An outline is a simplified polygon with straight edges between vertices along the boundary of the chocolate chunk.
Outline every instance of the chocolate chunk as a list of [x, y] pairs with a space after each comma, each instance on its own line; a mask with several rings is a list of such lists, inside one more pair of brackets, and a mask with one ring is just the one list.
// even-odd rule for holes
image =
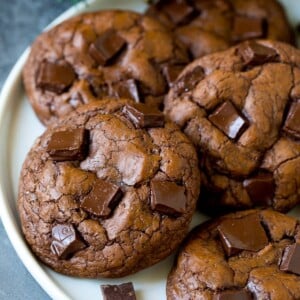
[[182, 186], [178, 186], [176, 183], [164, 181], [151, 181], [150, 187], [151, 189], [151, 207], [152, 209], [161, 213], [173, 216], [177, 216], [182, 214], [185, 212], [187, 200], [185, 194], [185, 188]]
[[160, 111], [155, 107], [150, 106], [140, 103], [138, 103], [133, 105], [129, 105], [129, 104], [124, 107], [124, 112], [127, 117], [138, 127], [142, 128], [157, 127], [163, 127], [165, 122], [163, 113]]
[[121, 199], [123, 194], [120, 188], [116, 185], [110, 183], [104, 180], [98, 179], [93, 186], [93, 188], [87, 196], [83, 197], [80, 207], [89, 212], [99, 217], [108, 217], [111, 213], [111, 212], [115, 207]]
[[163, 67], [163, 73], [164, 75], [167, 80], [168, 84], [170, 88], [173, 86], [173, 82], [174, 83], [181, 72], [183, 70], [184, 66], [178, 65], [167, 65]]
[[253, 41], [247, 41], [239, 46], [238, 48], [238, 52], [239, 54], [243, 59], [246, 65], [254, 66], [259, 65], [270, 62], [277, 62], [279, 59], [277, 52], [273, 49], [257, 43]]
[[76, 77], [76, 75], [71, 65], [67, 63], [62, 64], [54, 63], [43, 61], [40, 66], [37, 76], [36, 80], [36, 84], [38, 88], [60, 94], [62, 93], [71, 86]]
[[251, 199], [251, 201], [257, 205], [270, 206], [272, 205], [275, 189], [275, 184], [273, 176], [271, 173], [263, 173], [265, 174], [260, 174], [256, 176], [249, 179], [244, 180], [243, 185], [245, 188], [248, 194]]
[[204, 73], [203, 69], [199, 66], [197, 66], [190, 72], [186, 74], [181, 78], [179, 80], [176, 84], [176, 92], [180, 94], [184, 92], [187, 92], [191, 90], [203, 79], [205, 74]]
[[283, 255], [280, 264], [280, 270], [293, 273], [299, 275], [300, 275], [300, 244], [295, 243], [295, 244], [286, 247], [283, 253]]
[[214, 296], [213, 300], [251, 300], [252, 298], [251, 294], [248, 291], [244, 290], [231, 290], [225, 291], [227, 290], [220, 292]]
[[125, 48], [126, 44], [126, 41], [113, 30], [109, 30], [105, 32], [101, 35], [101, 36], [97, 38], [95, 42], [90, 45], [89, 49], [89, 53], [94, 60], [100, 65], [104, 66], [108, 64], [111, 60], [121, 53], [121, 51]]
[[283, 129], [286, 132], [297, 138], [300, 138], [300, 100], [295, 101], [297, 102], [293, 102], [289, 110], [285, 124]]
[[80, 251], [86, 247], [85, 243], [81, 240], [78, 234], [72, 224], [57, 224], [59, 225], [55, 225], [52, 229], [52, 236], [53, 240], [50, 247], [51, 251], [60, 258], [62, 259], [66, 259], [76, 252]]
[[129, 283], [125, 283], [118, 285], [101, 285], [101, 289], [103, 298], [103, 300], [136, 300], [136, 297], [133, 285], [131, 282], [127, 282]]
[[230, 101], [226, 101], [220, 106], [209, 116], [209, 120], [220, 130], [230, 138], [233, 139], [237, 139], [245, 131], [248, 126], [248, 122], [238, 111], [235, 107]]
[[57, 131], [53, 133], [51, 137], [47, 147], [47, 151], [51, 158], [56, 161], [83, 160], [86, 156], [88, 149], [88, 140], [89, 136], [88, 131], [83, 128], [79, 128], [77, 129], [73, 129], [61, 131]]
[[226, 219], [218, 226], [218, 230], [221, 241], [223, 245], [224, 249], [228, 256], [234, 255], [244, 250], [251, 251], [259, 251], [268, 244], [268, 239], [265, 231], [263, 227], [260, 222], [259, 216], [257, 214], [253, 214], [237, 219]]
[[119, 98], [125, 98], [135, 100], [136, 102], [140, 102], [140, 97], [138, 87], [136, 81], [133, 79], [129, 79], [129, 80], [117, 82], [117, 83], [112, 84], [112, 88], [111, 93], [110, 91], [111, 96]]
[[249, 17], [245, 16], [236, 16], [234, 19], [232, 38], [234, 42], [238, 42], [250, 39], [261, 38], [262, 38], [267, 35], [266, 34], [267, 24], [265, 19]]

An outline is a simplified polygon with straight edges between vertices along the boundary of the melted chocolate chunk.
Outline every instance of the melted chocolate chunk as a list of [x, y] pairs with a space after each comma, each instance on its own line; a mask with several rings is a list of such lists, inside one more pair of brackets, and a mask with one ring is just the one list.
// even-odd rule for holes
[[186, 208], [186, 204], [187, 200], [185, 194], [185, 188], [182, 186], [178, 186], [176, 183], [164, 181], [151, 181], [150, 187], [151, 189], [151, 207], [152, 209], [161, 213], [173, 216], [178, 216], [184, 213]]
[[167, 80], [168, 84], [170, 88], [173, 86], [173, 82], [174, 83], [181, 72], [183, 70], [184, 66], [178, 65], [167, 65], [163, 67], [163, 73], [164, 75]]
[[60, 258], [62, 259], [66, 259], [68, 258], [76, 252], [77, 252], [85, 248], [86, 246], [80, 238], [73, 225], [71, 224], [57, 224], [59, 225], [55, 225], [52, 229], [52, 236], [53, 240], [50, 247], [51, 251]]
[[275, 184], [273, 176], [271, 173], [266, 173], [264, 174], [260, 174], [256, 176], [249, 179], [244, 180], [243, 185], [247, 191], [248, 194], [251, 199], [251, 201], [257, 205], [270, 206], [272, 205], [275, 189]]
[[141, 103], [137, 103], [139, 104], [129, 105], [129, 104], [124, 107], [124, 112], [125, 114], [136, 126], [140, 128], [159, 127], [163, 127], [165, 122], [164, 116], [162, 112], [160, 111], [155, 107], [149, 106]]
[[126, 44], [126, 41], [113, 30], [109, 30], [105, 32], [101, 35], [101, 36], [97, 38], [95, 42], [90, 45], [89, 49], [89, 53], [94, 60], [100, 65], [104, 66], [108, 64], [111, 60], [121, 53], [121, 51], [125, 48]]
[[137, 102], [140, 102], [140, 97], [138, 87], [135, 79], [129, 79], [129, 80], [123, 81], [118, 82], [113, 84], [111, 92], [110, 91], [111, 96], [119, 98], [124, 98], [131, 99]]
[[106, 181], [99, 179], [94, 184], [93, 188], [87, 196], [83, 197], [80, 207], [89, 212], [99, 217], [108, 217], [121, 199], [123, 195], [121, 189], [117, 186]]
[[127, 282], [129, 283], [125, 283], [118, 285], [101, 285], [101, 289], [103, 298], [103, 300], [136, 300], [136, 297], [133, 285], [131, 282]]
[[295, 101], [297, 102], [293, 102], [291, 106], [283, 129], [284, 129], [284, 131], [293, 136], [297, 138], [300, 138], [300, 100]]
[[57, 94], [61, 94], [70, 87], [76, 78], [76, 75], [71, 65], [67, 63], [62, 64], [54, 63], [43, 61], [40, 66], [37, 76], [36, 80], [36, 84], [38, 88], [56, 93]]
[[229, 291], [224, 291], [220, 292], [214, 296], [213, 300], [251, 300], [252, 298], [251, 294], [248, 291], [244, 290], [227, 290]]
[[238, 42], [250, 39], [261, 38], [265, 37], [266, 36], [266, 32], [267, 24], [265, 19], [256, 18], [244, 16], [236, 16], [234, 19], [232, 38], [234, 42]]
[[252, 214], [239, 219], [226, 219], [218, 226], [218, 230], [221, 241], [225, 251], [229, 257], [230, 256], [234, 255], [244, 250], [256, 252], [260, 250], [268, 244], [268, 239], [265, 231], [263, 227], [260, 222], [259, 216], [256, 214]]
[[87, 148], [89, 136], [88, 131], [83, 128], [79, 128], [77, 129], [61, 131], [54, 132], [51, 137], [47, 147], [47, 151], [51, 158], [56, 161], [65, 161], [78, 160], [82, 160], [86, 157], [88, 149]]
[[270, 62], [277, 62], [279, 58], [277, 52], [273, 49], [257, 43], [254, 41], [247, 41], [239, 46], [238, 48], [238, 52], [239, 54], [243, 59], [246, 65], [255, 66]]
[[197, 66], [190, 72], [186, 74], [177, 81], [176, 86], [176, 92], [180, 94], [184, 92], [188, 92], [194, 88], [204, 77], [205, 74], [204, 73], [203, 69], [199, 66]]
[[287, 272], [290, 272], [295, 274], [300, 275], [300, 244], [295, 243], [295, 244], [286, 247], [283, 253], [283, 254], [280, 265], [280, 270]]
[[230, 101], [226, 101], [220, 106], [209, 116], [209, 120], [220, 130], [225, 134], [231, 139], [237, 139], [245, 131], [248, 126], [247, 120], [239, 113], [235, 107]]

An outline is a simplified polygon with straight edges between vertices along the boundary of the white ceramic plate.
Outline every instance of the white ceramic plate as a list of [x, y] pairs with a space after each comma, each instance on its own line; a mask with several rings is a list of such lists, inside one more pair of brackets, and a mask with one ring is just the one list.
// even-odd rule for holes
[[[68, 299], [101, 299], [99, 285], [107, 283], [117, 284], [130, 281], [134, 283], [138, 300], [156, 300], [165, 299], [165, 281], [174, 257], [170, 257], [164, 261], [135, 275], [116, 280], [109, 279], [97, 280], [78, 279], [61, 275], [52, 271], [37, 261], [28, 248], [22, 235], [16, 208], [17, 191], [19, 174], [21, 167], [26, 155], [36, 138], [43, 132], [44, 128], [37, 119], [26, 99], [21, 79], [21, 72], [28, 54], [28, 49], [20, 58], [11, 72], [4, 86], [0, 96], [0, 138], [1, 142], [0, 147], [0, 211], [3, 223], [9, 237], [18, 255], [31, 274], [51, 298], [63, 300]], [[129, 9], [142, 12], [146, 7], [142, 0], [91, 0], [79, 4], [71, 8], [53, 22], [51, 26], [82, 12], [100, 9], [114, 8]], [[293, 0], [281, 0], [287, 9], [291, 22], [295, 24], [300, 21], [300, 2]], [[196, 213], [191, 226], [206, 220], [204, 216]], [[300, 217], [300, 208], [295, 208], [292, 214]]]

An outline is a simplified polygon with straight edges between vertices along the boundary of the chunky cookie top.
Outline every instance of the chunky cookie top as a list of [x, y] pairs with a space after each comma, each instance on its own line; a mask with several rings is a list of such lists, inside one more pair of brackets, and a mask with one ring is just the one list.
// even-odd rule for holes
[[159, 110], [127, 100], [120, 99], [99, 101], [83, 106], [62, 120], [56, 125], [50, 126], [42, 136], [38, 138], [28, 155], [23, 166], [20, 180], [18, 205], [24, 234], [34, 253], [45, 263], [57, 271], [66, 274], [84, 277], [118, 277], [133, 273], [160, 261], [173, 251], [185, 236], [194, 211], [199, 192], [200, 183], [197, 156], [193, 146], [176, 125], [165, 121], [163, 115]]
[[256, 211], [252, 210], [229, 215], [220, 218], [203, 224], [194, 229], [182, 247], [172, 270], [168, 277], [167, 290], [167, 299], [203, 299], [212, 300], [237, 299], [241, 300], [260, 299], [300, 299], [299, 285], [300, 281], [300, 225], [297, 219], [269, 210]]
[[158, 107], [162, 100], [162, 96], [166, 94], [179, 72], [188, 61], [188, 57], [185, 49], [164, 26], [151, 18], [130, 11], [99, 11], [99, 12], [83, 14], [68, 20], [41, 34], [32, 45], [31, 51], [23, 71], [24, 84], [30, 101], [37, 115], [46, 126], [81, 105], [108, 96], [118, 98], [129, 98], [139, 102], [145, 102]]
[[231, 48], [231, 49], [204, 57], [190, 64], [181, 74], [165, 100], [165, 112], [169, 118], [177, 123], [197, 146], [202, 168], [205, 172], [204, 184], [208, 194], [204, 193], [201, 203], [215, 210], [221, 206], [236, 208], [242, 208], [254, 206], [271, 206], [277, 210], [288, 210], [299, 202], [300, 194], [300, 76], [300, 51], [289, 45], [273, 41], [248, 41]]

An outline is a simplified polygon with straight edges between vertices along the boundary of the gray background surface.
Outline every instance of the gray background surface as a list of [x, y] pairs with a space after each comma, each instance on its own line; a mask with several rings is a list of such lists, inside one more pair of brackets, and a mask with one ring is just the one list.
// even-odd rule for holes
[[[56, 0], [0, 0], [0, 90], [10, 70], [18, 58], [26, 48], [42, 30], [43, 28], [57, 16], [73, 4], [72, 0], [66, 0], [62, 1]], [[11, 299], [16, 300], [20, 299], [25, 300], [29, 300], [50, 299], [39, 286], [25, 268], [17, 256], [0, 221], [0, 299], [3, 300]]]

